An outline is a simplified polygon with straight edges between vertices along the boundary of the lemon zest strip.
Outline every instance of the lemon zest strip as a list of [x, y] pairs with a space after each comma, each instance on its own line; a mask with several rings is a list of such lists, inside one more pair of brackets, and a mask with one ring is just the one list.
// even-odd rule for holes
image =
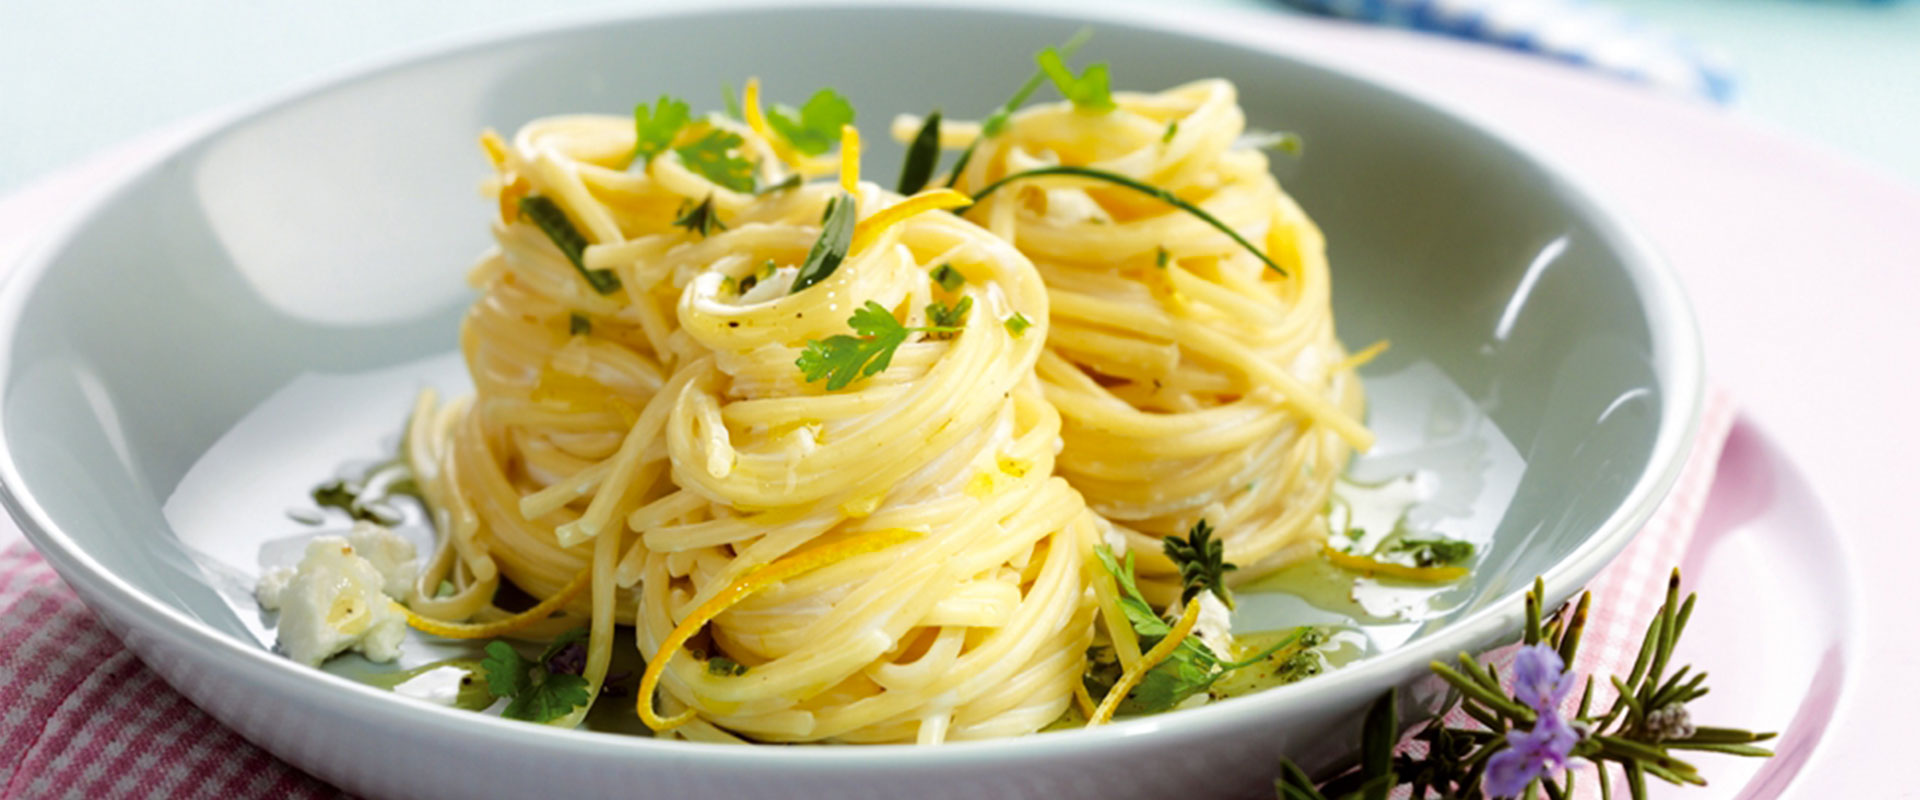
[[484, 623], [464, 623], [448, 622], [424, 617], [396, 602], [393, 604], [404, 613], [410, 626], [425, 633], [445, 638], [460, 639], [494, 638], [510, 634], [544, 620], [563, 607], [588, 586], [591, 578], [591, 568], [583, 569], [558, 591], [527, 610], [503, 619]]
[[1166, 637], [1159, 642], [1123, 673], [1120, 678], [1111, 688], [1089, 719], [1086, 727], [1092, 728], [1109, 722], [1122, 701], [1144, 678], [1146, 673], [1165, 660], [1189, 635], [1197, 623], [1200, 611], [1200, 604], [1196, 598], [1189, 601], [1179, 620]]

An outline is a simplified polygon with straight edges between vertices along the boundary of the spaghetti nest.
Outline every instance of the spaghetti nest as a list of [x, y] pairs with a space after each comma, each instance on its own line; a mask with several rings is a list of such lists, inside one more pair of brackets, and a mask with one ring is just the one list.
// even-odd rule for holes
[[1065, 103], [1032, 107], [1012, 116], [1004, 130], [980, 140], [955, 186], [974, 194], [1022, 171], [1061, 165], [1092, 168], [1164, 190], [1210, 214], [1264, 254], [1264, 260], [1201, 218], [1147, 192], [1079, 175], [1038, 175], [1001, 184], [967, 214], [1032, 258], [1049, 288], [1053, 325], [1038, 369], [1048, 400], [1064, 417], [1061, 473], [1137, 552], [1145, 591], [1159, 603], [1174, 596], [1180, 579], [1159, 545], [1204, 518], [1223, 534], [1227, 559], [1242, 566], [1234, 578], [1251, 578], [1317, 551], [1326, 534], [1322, 512], [1351, 451], [1372, 441], [1358, 420], [1365, 402], [1353, 366], [1335, 337], [1323, 237], [1269, 173], [1266, 154], [1242, 141], [1245, 120], [1230, 82], [1206, 79], [1156, 94], [1115, 93], [1115, 110], [1089, 113]]
[[[632, 123], [609, 117], [562, 117], [530, 123], [509, 145], [493, 139], [502, 216], [494, 231], [498, 244], [471, 276], [482, 295], [469, 312], [461, 337], [476, 391], [472, 400], [421, 403], [409, 432], [409, 455], [444, 536], [413, 604], [423, 616], [442, 619], [505, 617], [489, 603], [501, 574], [535, 598], [579, 591], [562, 616], [525, 630], [547, 632], [592, 621], [587, 676], [595, 692], [605, 678], [614, 622], [631, 622], [649, 666], [641, 718], [686, 739], [927, 743], [1030, 733], [1056, 720], [1072, 701], [1094, 625], [1082, 567], [1097, 524], [1075, 491], [1053, 473], [1061, 421], [1032, 375], [1047, 335], [1047, 294], [1030, 262], [1014, 248], [946, 212], [923, 213], [864, 229], [842, 264], [814, 286], [788, 292], [840, 188], [822, 183], [743, 194], [715, 184], [666, 155], [627, 170], [635, 142]], [[851, 334], [850, 313], [875, 305], [910, 333], [884, 369], [831, 391], [795, 366], [809, 344]], [[755, 154], [760, 185], [778, 185], [781, 159], [752, 128], [716, 119], [696, 124], [727, 127]], [[583, 241], [575, 254], [537, 223], [526, 198], [550, 200]], [[862, 183], [852, 190], [863, 222], [902, 199]], [[703, 202], [714, 225], [688, 221]]]

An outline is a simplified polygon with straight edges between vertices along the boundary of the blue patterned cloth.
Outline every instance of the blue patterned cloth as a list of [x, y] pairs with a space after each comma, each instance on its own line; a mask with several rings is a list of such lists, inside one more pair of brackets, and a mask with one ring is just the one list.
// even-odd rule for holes
[[1716, 50], [1600, 3], [1579, 0], [1281, 0], [1285, 4], [1315, 13], [1396, 26], [1500, 45], [1594, 68], [1632, 80], [1724, 103], [1732, 98], [1736, 82], [1729, 60]]

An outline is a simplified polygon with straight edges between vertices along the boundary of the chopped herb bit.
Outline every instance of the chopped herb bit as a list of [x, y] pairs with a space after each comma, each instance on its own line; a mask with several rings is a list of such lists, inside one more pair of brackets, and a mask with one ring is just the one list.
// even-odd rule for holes
[[909, 146], [896, 190], [902, 195], [912, 195], [924, 188], [931, 178], [937, 166], [940, 155], [940, 138], [941, 114], [937, 109], [928, 116]]
[[1236, 145], [1244, 147], [1277, 150], [1293, 156], [1299, 156], [1304, 150], [1304, 139], [1298, 133], [1283, 131], [1276, 132], [1255, 130], [1249, 131], [1242, 135]]
[[588, 628], [582, 627], [565, 632], [550, 642], [539, 658], [539, 663], [545, 665], [551, 673], [581, 674], [584, 670], [586, 651], [589, 634]]
[[1418, 567], [1429, 567], [1457, 565], [1470, 560], [1476, 549], [1472, 543], [1459, 540], [1435, 538], [1429, 539], [1399, 538], [1389, 542], [1382, 551], [1386, 554], [1407, 554]]
[[610, 269], [586, 269], [583, 258], [587, 242], [556, 202], [544, 196], [533, 195], [520, 199], [519, 211], [543, 231], [596, 293], [606, 295], [618, 291], [622, 284]]
[[1040, 68], [1077, 110], [1095, 112], [1107, 112], [1117, 108], [1111, 97], [1109, 70], [1106, 63], [1096, 63], [1089, 66], [1077, 77], [1065, 64], [1064, 56], [1056, 49], [1048, 46], [1037, 54], [1036, 61]]
[[1053, 175], [1082, 177], [1114, 184], [1155, 198], [1195, 216], [1228, 236], [1278, 274], [1285, 276], [1289, 274], [1261, 250], [1209, 212], [1179, 197], [1169, 190], [1154, 186], [1120, 174], [1088, 167], [1068, 165], [1060, 165], [1036, 168], [1009, 174], [987, 185], [973, 195], [976, 204], [1000, 188], [1015, 180]]
[[1179, 128], [1179, 120], [1176, 119], [1169, 122], [1165, 130], [1161, 139], [1161, 143], [1170, 143], [1177, 135]]
[[687, 103], [663, 94], [651, 109], [644, 103], [637, 105], [634, 112], [636, 135], [636, 143], [633, 158], [644, 164], [650, 163], [653, 157], [667, 150], [676, 136], [691, 120], [690, 109]]
[[771, 127], [797, 150], [808, 155], [820, 155], [839, 142], [842, 126], [852, 124], [855, 118], [855, 110], [849, 101], [830, 88], [821, 88], [797, 110], [778, 103], [768, 110], [767, 120]]
[[487, 644], [481, 665], [489, 690], [497, 697], [509, 698], [509, 703], [502, 713], [504, 717], [543, 723], [565, 716], [578, 707], [591, 702], [586, 680], [582, 675], [552, 672], [544, 661], [530, 661], [521, 656], [512, 646], [503, 641], [496, 640]]
[[457, 588], [452, 581], [443, 579], [439, 584], [433, 597], [440, 598], [450, 597], [457, 594]]
[[836, 335], [824, 340], [810, 340], [796, 363], [808, 382], [825, 380], [828, 391], [841, 389], [860, 378], [874, 375], [887, 368], [894, 353], [911, 333], [953, 332], [959, 329], [935, 326], [909, 328], [903, 325], [884, 307], [870, 299], [848, 319], [857, 336]]
[[764, 261], [758, 270], [751, 274], [742, 277], [736, 280], [730, 277], [723, 279], [723, 287], [730, 287], [735, 294], [743, 294], [750, 291], [762, 281], [772, 277], [777, 273], [777, 267], [774, 261], [769, 258]]
[[931, 271], [931, 277], [943, 289], [950, 292], [954, 291], [967, 282], [966, 276], [949, 264], [944, 263]]
[[1170, 537], [1163, 539], [1163, 551], [1179, 570], [1183, 586], [1181, 597], [1182, 602], [1190, 601], [1202, 591], [1210, 591], [1231, 609], [1235, 603], [1224, 581], [1224, 573], [1237, 569], [1237, 565], [1224, 561], [1223, 541], [1212, 537], [1214, 530], [1204, 517], [1192, 526], [1186, 538]]
[[745, 674], [749, 671], [748, 667], [724, 656], [715, 656], [706, 662], [707, 672], [711, 675], [726, 677], [737, 677]]
[[857, 202], [853, 195], [843, 193], [829, 201], [823, 215], [821, 236], [812, 247], [798, 271], [790, 293], [797, 293], [830, 276], [838, 267], [850, 250], [857, 214]]
[[781, 181], [763, 189], [758, 193], [762, 196], [778, 192], [794, 189], [800, 187], [804, 181], [803, 177], [796, 172]]
[[738, 134], [716, 128], [708, 131], [694, 142], [674, 148], [686, 167], [716, 184], [737, 192], [749, 193], [754, 191], [753, 164], [737, 151], [745, 143]]
[[966, 317], [972, 305], [972, 297], [962, 297], [956, 304], [949, 306], [938, 301], [927, 304], [926, 309], [930, 325], [937, 328], [948, 328], [953, 330], [936, 331], [928, 334], [929, 339], [948, 339], [964, 326]]
[[571, 336], [584, 336], [590, 334], [591, 330], [591, 322], [585, 315], [575, 312], [569, 314], [569, 332]]
[[1022, 314], [1016, 311], [1012, 316], [1003, 321], [1005, 326], [1015, 337], [1020, 337], [1033, 324]]
[[1156, 249], [1155, 262], [1156, 267], [1160, 269], [1164, 269], [1168, 266], [1170, 259], [1168, 251], [1163, 247]]
[[706, 198], [686, 211], [680, 217], [673, 221], [673, 225], [684, 228], [703, 237], [709, 237], [717, 230], [725, 231], [728, 227], [720, 219], [713, 205], [713, 198], [710, 193]]

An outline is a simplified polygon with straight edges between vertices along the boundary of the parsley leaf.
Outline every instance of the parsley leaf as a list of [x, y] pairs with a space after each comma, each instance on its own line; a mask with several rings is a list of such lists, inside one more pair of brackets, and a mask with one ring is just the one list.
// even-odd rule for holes
[[1181, 597], [1183, 602], [1190, 601], [1202, 591], [1211, 591], [1230, 609], [1234, 607], [1233, 599], [1224, 582], [1224, 573], [1237, 569], [1236, 565], [1224, 561], [1223, 541], [1211, 537], [1214, 530], [1204, 517], [1192, 526], [1186, 539], [1171, 536], [1162, 540], [1163, 552], [1178, 568], [1183, 586]]
[[936, 169], [940, 156], [940, 139], [941, 113], [936, 110], [929, 115], [909, 146], [897, 186], [898, 193], [902, 195], [912, 195], [926, 186]]
[[667, 150], [676, 136], [691, 120], [690, 109], [687, 103], [663, 94], [651, 109], [644, 103], [637, 105], [634, 112], [636, 135], [636, 143], [633, 158], [645, 164], [650, 162], [653, 157]]
[[812, 247], [799, 269], [789, 293], [797, 293], [830, 276], [838, 267], [850, 250], [857, 214], [857, 201], [852, 195], [843, 193], [828, 202], [823, 218], [821, 236]]
[[839, 390], [858, 378], [872, 376], [889, 366], [892, 355], [908, 336], [909, 329], [899, 323], [888, 310], [870, 299], [849, 318], [849, 324], [859, 336], [836, 335], [824, 340], [811, 340], [796, 362], [808, 382], [825, 379], [827, 390]]
[[587, 242], [557, 204], [545, 196], [533, 195], [522, 198], [519, 203], [520, 213], [529, 219], [545, 233], [596, 293], [606, 295], [618, 290], [622, 284], [610, 269], [586, 269], [583, 258]]
[[797, 150], [808, 155], [820, 155], [839, 142], [842, 125], [852, 124], [855, 118], [855, 110], [849, 101], [829, 87], [817, 91], [797, 110], [787, 106], [776, 104], [768, 111], [767, 120], [771, 127]]
[[[497, 640], [486, 645], [480, 668], [485, 675], [489, 691], [497, 697], [510, 698], [503, 712], [504, 717], [543, 723], [562, 717], [592, 700], [586, 679], [582, 675], [550, 672], [544, 663], [526, 660], [510, 644]], [[566, 635], [549, 647], [549, 655], [570, 642]]]
[[716, 184], [737, 192], [752, 192], [754, 188], [753, 164], [736, 151], [745, 143], [739, 135], [717, 128], [708, 131], [700, 138], [691, 143], [674, 148], [686, 167]]
[[1004, 321], [1005, 327], [1016, 337], [1020, 337], [1033, 324], [1022, 313], [1016, 312]]
[[[912, 332], [947, 333], [959, 331], [957, 327], [935, 326], [909, 328], [899, 323], [889, 310], [870, 299], [848, 319], [857, 336], [836, 335], [824, 340], [810, 340], [796, 362], [807, 382], [825, 380], [828, 391], [841, 389], [862, 377], [869, 377], [887, 368], [895, 351]], [[961, 314], [967, 305], [963, 300]]]
[[1104, 63], [1091, 64], [1078, 77], [1065, 65], [1063, 56], [1056, 48], [1049, 47], [1042, 50], [1036, 57], [1036, 61], [1041, 69], [1077, 110], [1096, 112], [1106, 112], [1117, 108], [1110, 95], [1110, 80], [1108, 66]]
[[720, 220], [714, 207], [712, 195], [710, 193], [706, 198], [689, 209], [671, 224], [699, 234], [703, 238], [711, 236], [717, 229], [723, 231], [728, 227]]
[[942, 289], [951, 292], [967, 282], [966, 276], [949, 264], [944, 263], [931, 271], [931, 277]]

